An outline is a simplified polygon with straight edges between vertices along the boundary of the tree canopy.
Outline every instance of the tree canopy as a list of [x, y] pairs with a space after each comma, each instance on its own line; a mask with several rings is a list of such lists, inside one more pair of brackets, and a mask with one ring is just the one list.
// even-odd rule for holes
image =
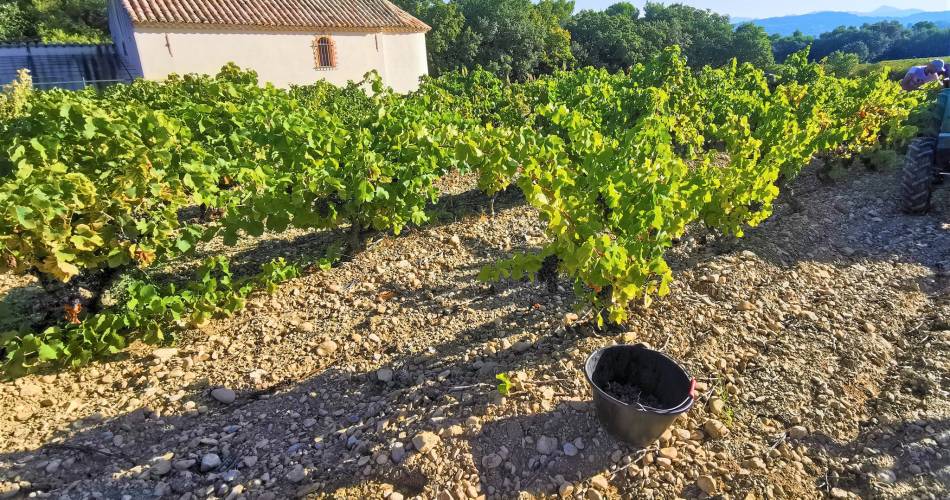
[[[835, 60], [852, 61], [851, 54], [861, 62], [946, 55], [950, 47], [950, 30], [925, 21], [908, 28], [895, 20], [854, 27], [840, 27], [816, 38], [797, 32], [790, 36], [768, 35], [762, 28], [749, 23], [733, 26], [727, 16], [681, 4], [646, 3], [642, 10], [627, 1], [618, 2], [601, 11], [583, 10], [575, 13], [573, 0], [391, 0], [433, 28], [426, 36], [429, 70], [433, 76], [464, 68], [483, 67], [506, 79], [522, 80], [560, 69], [583, 66], [603, 67], [615, 72], [647, 60], [670, 45], [679, 45], [691, 67], [718, 66], [733, 58], [761, 66], [783, 61], [790, 55], [811, 46], [810, 57], [819, 61], [836, 52]], [[40, 41], [50, 43], [101, 43], [109, 40], [105, 0], [0, 0], [0, 41]]]
[[579, 64], [604, 67], [615, 70], [646, 60], [669, 45], [679, 45], [691, 66], [720, 65], [732, 58], [764, 65], [772, 63], [771, 47], [768, 36], [761, 28], [744, 24], [734, 29], [726, 16], [680, 4], [664, 5], [657, 3], [647, 3], [642, 14], [631, 4], [623, 2], [611, 6], [603, 11], [584, 10], [573, 16], [567, 24], [572, 40], [572, 49]]
[[572, 51], [579, 65], [588, 66], [604, 67], [614, 71], [631, 66], [646, 57], [645, 43], [633, 17], [621, 14], [614, 15], [590, 10], [585, 10], [572, 17], [567, 26], [572, 38]]
[[440, 0], [395, 0], [396, 4], [434, 28], [427, 36], [427, 44], [430, 72], [436, 75], [464, 67], [482, 66], [505, 78], [524, 79], [544, 71], [565, 67], [574, 61], [570, 48], [570, 35], [563, 26], [573, 10], [573, 2], [562, 0], [541, 0], [537, 5], [528, 0], [454, 0], [447, 2]]
[[946, 55], [950, 48], [950, 28], [940, 28], [929, 22], [921, 22], [906, 28], [898, 21], [883, 21], [856, 27], [839, 27], [816, 38], [804, 36], [799, 32], [787, 37], [775, 36], [771, 37], [774, 57], [779, 62], [783, 61], [788, 55], [809, 45], [812, 45], [811, 58], [815, 60], [821, 60], [836, 52], [855, 55], [861, 62], [925, 57]]
[[100, 43], [108, 40], [108, 21], [106, 13], [106, 0], [0, 0], [0, 41], [39, 41], [49, 43]]

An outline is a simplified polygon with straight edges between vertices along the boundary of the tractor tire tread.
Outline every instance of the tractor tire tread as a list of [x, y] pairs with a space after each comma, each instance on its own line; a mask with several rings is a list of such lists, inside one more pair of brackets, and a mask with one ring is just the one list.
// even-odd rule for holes
[[929, 208], [934, 179], [934, 163], [936, 140], [930, 137], [920, 137], [913, 140], [908, 147], [901, 176], [901, 207], [904, 212], [911, 214], [921, 214], [926, 212]]

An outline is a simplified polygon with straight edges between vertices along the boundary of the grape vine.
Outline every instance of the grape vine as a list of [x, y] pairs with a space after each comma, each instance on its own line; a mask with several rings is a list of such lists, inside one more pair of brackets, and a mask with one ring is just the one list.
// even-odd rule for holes
[[[673, 276], [663, 254], [693, 221], [735, 236], [768, 217], [782, 181], [793, 178], [818, 154], [862, 154], [900, 143], [915, 132], [904, 120], [921, 98], [903, 92], [883, 74], [845, 80], [826, 75], [802, 53], [791, 57], [774, 82], [750, 64], [690, 71], [677, 48], [670, 48], [651, 62], [617, 73], [589, 68], [555, 74], [524, 83], [508, 84], [481, 70], [426, 79], [417, 92], [404, 96], [388, 91], [374, 73], [344, 89], [322, 84], [285, 90], [258, 84], [257, 75], [228, 65], [216, 76], [176, 75], [163, 82], [140, 81], [106, 90], [30, 92], [0, 128], [0, 272], [29, 273], [68, 285], [102, 270], [145, 268], [191, 254], [201, 242], [220, 237], [225, 244], [286, 229], [348, 229], [347, 253], [358, 251], [368, 230], [398, 232], [427, 221], [426, 206], [439, 198], [435, 182], [450, 170], [472, 171], [488, 197], [515, 185], [545, 221], [549, 241], [542, 248], [485, 266], [482, 279], [538, 277], [555, 290], [559, 272], [570, 278], [577, 296], [600, 312], [598, 321], [624, 322], [634, 300], [645, 304], [667, 293]], [[69, 326], [3, 334], [2, 353], [8, 373], [46, 361], [83, 362], [96, 355], [122, 348], [134, 332], [151, 341], [162, 341], [161, 321], [176, 321], [185, 309], [211, 314], [237, 309], [250, 289], [233, 283], [222, 260], [213, 262], [197, 283], [217, 274], [214, 287], [186, 293], [145, 284], [132, 290], [124, 312], [106, 311]], [[194, 219], [182, 215], [197, 206], [205, 216]]]

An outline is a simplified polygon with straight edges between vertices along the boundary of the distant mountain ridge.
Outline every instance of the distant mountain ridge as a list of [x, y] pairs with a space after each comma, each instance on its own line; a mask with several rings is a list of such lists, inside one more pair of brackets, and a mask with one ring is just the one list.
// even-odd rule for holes
[[928, 12], [920, 9], [904, 9], [888, 6], [882, 6], [873, 11], [867, 12], [849, 11], [848, 13], [861, 16], [894, 17], [902, 17]]
[[828, 11], [800, 15], [776, 17], [750, 20], [742, 18], [733, 18], [734, 23], [751, 22], [762, 27], [770, 34], [791, 35], [794, 31], [798, 30], [807, 35], [817, 36], [823, 33], [831, 31], [840, 26], [852, 26], [859, 27], [864, 24], [890, 20], [895, 20], [909, 26], [918, 22], [927, 21], [932, 22], [941, 27], [950, 27], [950, 10], [938, 12], [924, 12], [912, 10], [904, 10], [891, 7], [882, 7], [871, 13], [862, 14]]

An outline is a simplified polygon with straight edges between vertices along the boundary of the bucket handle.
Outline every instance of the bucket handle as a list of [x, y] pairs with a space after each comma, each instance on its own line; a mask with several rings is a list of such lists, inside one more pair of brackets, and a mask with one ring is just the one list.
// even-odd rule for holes
[[683, 409], [691, 406], [697, 400], [698, 396], [695, 389], [696, 379], [692, 378], [690, 381], [689, 398], [686, 399], [681, 403], [674, 408], [658, 411], [656, 412], [664, 414], [677, 413], [682, 413]]

